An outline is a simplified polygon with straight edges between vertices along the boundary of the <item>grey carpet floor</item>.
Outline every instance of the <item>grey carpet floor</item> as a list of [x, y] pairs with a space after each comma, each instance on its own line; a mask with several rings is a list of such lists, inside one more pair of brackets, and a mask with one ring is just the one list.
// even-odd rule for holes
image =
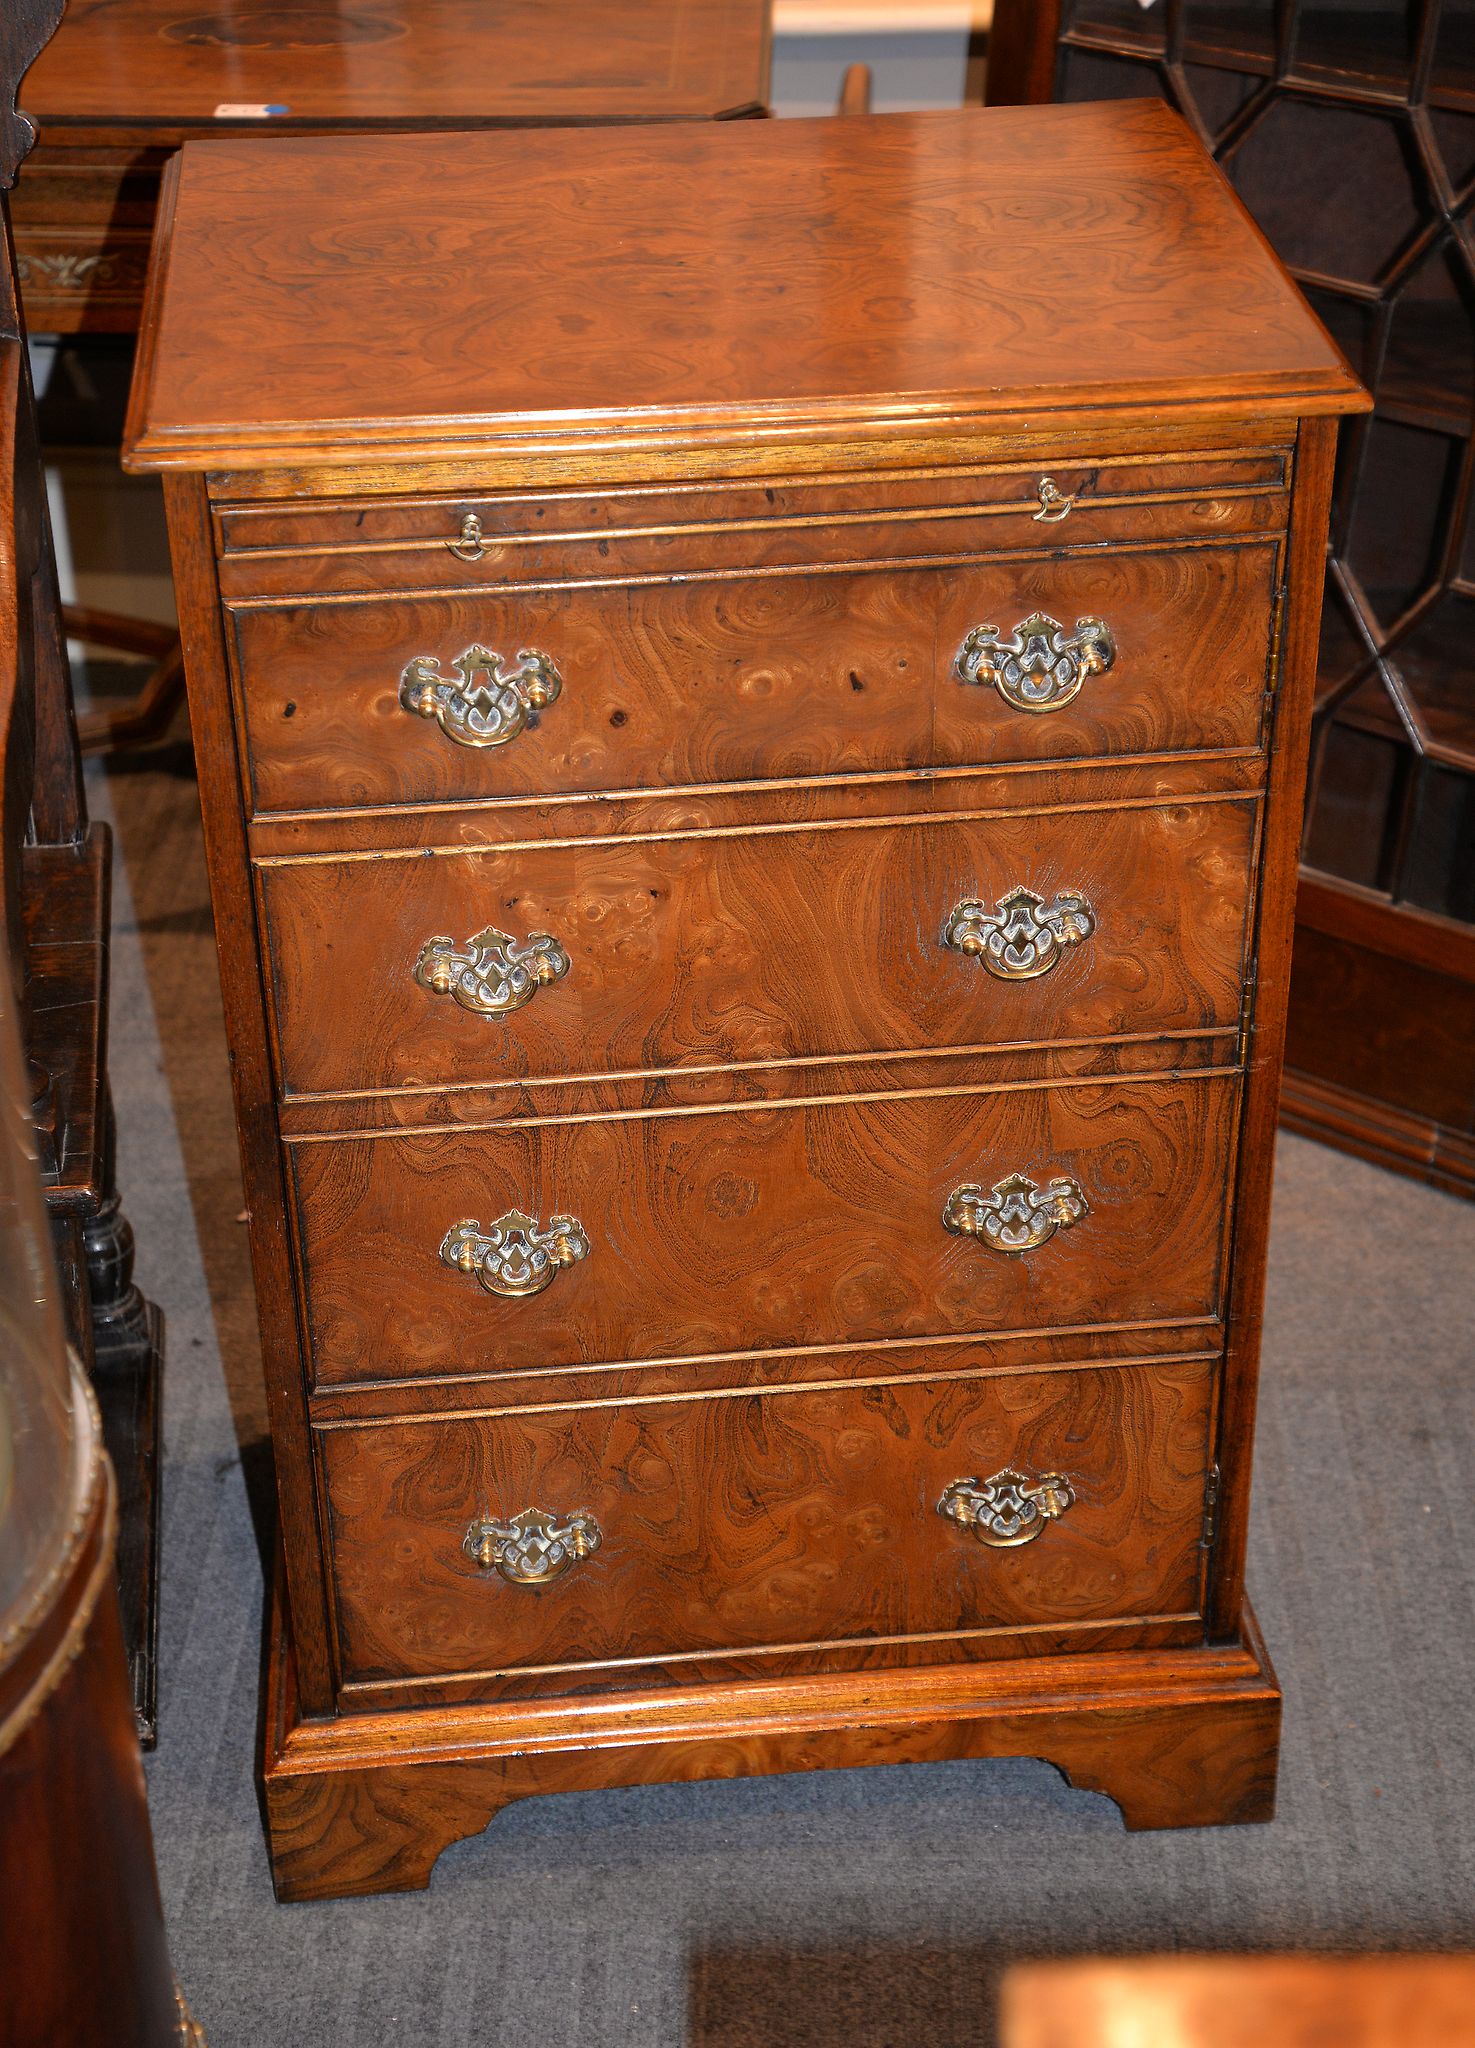
[[1303, 1142], [1281, 1142], [1252, 1546], [1252, 1591], [1287, 1694], [1279, 1819], [1266, 1828], [1128, 1836], [1109, 1801], [1069, 1789], [1049, 1766], [1022, 1761], [913, 1767], [526, 1801], [444, 1855], [427, 1894], [283, 1908], [273, 1904], [254, 1788], [261, 1632], [264, 1423], [209, 919], [188, 750], [176, 743], [94, 778], [95, 807], [119, 827], [113, 1066], [125, 1197], [139, 1239], [139, 1276], [168, 1316], [160, 1745], [147, 1774], [176, 1967], [214, 2048], [374, 2048], [403, 2041], [419, 2048], [779, 2048], [974, 2048], [987, 2037], [999, 1970], [1011, 1957], [1182, 1948], [1471, 1947], [1475, 1931], [1475, 1209]]

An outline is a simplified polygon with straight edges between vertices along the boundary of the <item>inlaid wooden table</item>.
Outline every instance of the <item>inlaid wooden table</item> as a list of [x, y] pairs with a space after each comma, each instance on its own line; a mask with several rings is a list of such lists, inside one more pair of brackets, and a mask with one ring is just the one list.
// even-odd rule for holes
[[[228, 132], [285, 133], [691, 120], [761, 114], [766, 106], [769, 65], [769, 0], [429, 0], [283, 0], [255, 5], [209, 0], [70, 0], [60, 31], [25, 79], [19, 100], [41, 131], [14, 205], [17, 259], [31, 332], [132, 331], [137, 325], [162, 164], [188, 138]], [[465, 180], [455, 139], [448, 133], [439, 148], [446, 189], [468, 206], [481, 198]]]
[[168, 179], [127, 445], [132, 466], [165, 473], [244, 1159], [282, 1515], [266, 1788], [277, 1887], [289, 1897], [423, 1885], [442, 1846], [534, 1790], [962, 1755], [1042, 1754], [1149, 1828], [1269, 1817], [1281, 1700], [1242, 1594], [1251, 1446], [1297, 835], [1335, 424], [1361, 391], [1188, 131], [1159, 104], [796, 123], [464, 139], [453, 186], [435, 138], [189, 146]]
[[[440, 145], [446, 187], [474, 202], [459, 176], [456, 131], [486, 127], [685, 120], [762, 115], [768, 91], [770, 0], [409, 0], [281, 0], [275, 5], [189, 5], [189, 0], [71, 0], [59, 33], [25, 79], [21, 103], [42, 131], [12, 206], [17, 267], [32, 333], [133, 332], [138, 322], [162, 166], [184, 140], [206, 134], [283, 135], [415, 128], [448, 131]], [[154, 665], [133, 704], [88, 715], [80, 725], [84, 751], [104, 751], [154, 738], [169, 724], [180, 690], [178, 645], [168, 628], [113, 614], [69, 608], [68, 628], [89, 643], [151, 657]]]

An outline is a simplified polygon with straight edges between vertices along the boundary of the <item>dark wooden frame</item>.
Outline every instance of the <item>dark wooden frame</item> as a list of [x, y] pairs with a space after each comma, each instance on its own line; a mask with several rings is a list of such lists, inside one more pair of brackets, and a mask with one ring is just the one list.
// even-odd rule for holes
[[[118, 1571], [124, 1631], [140, 1736], [151, 1745], [156, 1734], [160, 1420], [163, 1320], [133, 1283], [133, 1236], [121, 1208], [116, 1180], [114, 1120], [107, 1079], [108, 956], [112, 847], [108, 828], [88, 821], [70, 677], [10, 224], [8, 187], [29, 139], [29, 124], [12, 112], [6, 125], [7, 158], [0, 176], [0, 348], [5, 386], [4, 473], [15, 538], [15, 615], [5, 622], [4, 657], [15, 678], [6, 706], [0, 840], [7, 942], [33, 1084], [37, 1147], [62, 1280], [70, 1341], [92, 1378], [119, 1487]], [[6, 13], [16, 38], [3, 52], [16, 78], [36, 43], [26, 43], [27, 25]]]

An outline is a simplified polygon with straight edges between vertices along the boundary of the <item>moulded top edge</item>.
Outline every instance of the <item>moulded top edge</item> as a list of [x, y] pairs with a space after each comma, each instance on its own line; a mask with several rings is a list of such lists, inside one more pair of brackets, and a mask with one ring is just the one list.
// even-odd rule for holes
[[1151, 423], [1348, 412], [1366, 405], [1360, 387], [1218, 171], [1180, 121], [1158, 103], [1120, 102], [826, 121], [541, 132], [535, 157], [517, 137], [488, 133], [459, 137], [454, 179], [435, 136], [189, 143], [167, 175], [126, 451], [133, 469], [252, 469], [651, 446], [680, 453], [855, 434], [1051, 436], [1095, 417]]

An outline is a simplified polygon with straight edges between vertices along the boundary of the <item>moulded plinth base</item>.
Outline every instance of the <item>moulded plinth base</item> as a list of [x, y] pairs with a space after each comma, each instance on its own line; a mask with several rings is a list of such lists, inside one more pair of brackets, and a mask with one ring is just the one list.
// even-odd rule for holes
[[868, 1765], [996, 1756], [1038, 1757], [1058, 1767], [1073, 1785], [1111, 1796], [1131, 1829], [1264, 1822], [1274, 1815], [1281, 1694], [1248, 1607], [1239, 1641], [1214, 1645], [710, 1685], [685, 1689], [560, 1700], [346, 1715], [335, 1720], [302, 1720], [297, 1713], [290, 1642], [280, 1590], [274, 1608], [266, 1721], [265, 1791], [274, 1879], [279, 1899], [295, 1900], [424, 1888], [443, 1848], [482, 1829], [506, 1803], [532, 1794]]

